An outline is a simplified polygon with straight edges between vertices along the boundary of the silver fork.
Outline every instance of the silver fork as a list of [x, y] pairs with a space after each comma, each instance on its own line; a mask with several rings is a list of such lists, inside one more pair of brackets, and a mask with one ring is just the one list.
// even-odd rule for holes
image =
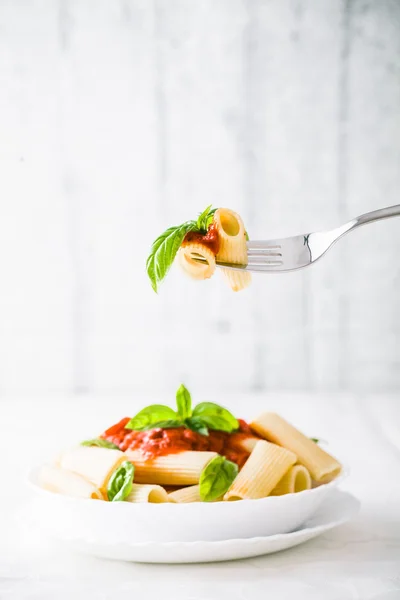
[[251, 240], [247, 242], [248, 265], [217, 262], [217, 266], [234, 270], [266, 273], [291, 271], [307, 267], [323, 256], [332, 245], [347, 233], [363, 225], [384, 219], [400, 216], [400, 205], [380, 209], [359, 216], [339, 227], [328, 231], [309, 233], [286, 238], [260, 241]]

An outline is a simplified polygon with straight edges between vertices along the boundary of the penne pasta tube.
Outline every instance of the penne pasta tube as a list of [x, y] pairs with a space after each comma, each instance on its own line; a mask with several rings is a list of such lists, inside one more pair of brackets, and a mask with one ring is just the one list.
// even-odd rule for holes
[[119, 450], [104, 448], [93, 446], [79, 446], [62, 453], [59, 459], [59, 466], [64, 469], [75, 472], [91, 482], [99, 489], [105, 498], [107, 498], [107, 485], [110, 477], [114, 471], [126, 458], [123, 452]]
[[335, 478], [341, 471], [341, 465], [337, 460], [322, 449], [313, 441], [308, 438], [280, 416], [274, 413], [264, 413], [249, 425], [259, 435], [274, 443], [290, 450], [296, 454], [298, 458], [298, 462], [306, 467], [310, 473], [311, 477], [318, 482], [325, 483]]
[[98, 499], [102, 500], [103, 497], [99, 489], [89, 481], [76, 473], [58, 467], [46, 465], [41, 468], [39, 475], [39, 482], [42, 487], [49, 491], [80, 498]]
[[224, 500], [256, 499], [268, 496], [292, 465], [296, 462], [297, 458], [295, 454], [281, 447], [263, 440], [259, 440], [250, 456], [224, 496]]
[[134, 483], [132, 486], [132, 490], [125, 500], [125, 501], [135, 503], [164, 503], [173, 502], [173, 500], [170, 500], [169, 495], [163, 487], [157, 485], [145, 484], [138, 484]]
[[[218, 261], [247, 265], [248, 260], [247, 257], [246, 234], [243, 222], [240, 216], [232, 210], [221, 208], [214, 213], [214, 223], [218, 233], [219, 243], [219, 250], [217, 256]], [[239, 291], [251, 284], [251, 273], [244, 271], [238, 271], [223, 269], [224, 276], [233, 291]]]
[[134, 479], [135, 483], [145, 483], [175, 485], [189, 485], [198, 483], [202, 470], [217, 453], [213, 452], [187, 451], [160, 456], [150, 460], [146, 460], [141, 452], [136, 450], [126, 450], [125, 457], [135, 465], [135, 474]]
[[289, 469], [289, 470], [283, 477], [272, 491], [271, 494], [276, 496], [283, 495], [290, 493], [295, 493], [310, 489], [312, 484], [310, 475], [307, 469], [301, 465], [295, 465]]
[[169, 496], [172, 500], [178, 503], [184, 503], [201, 502], [200, 491], [199, 485], [191, 485], [193, 486], [188, 486], [175, 491], [170, 493]]
[[249, 453], [251, 453], [255, 447], [258, 441], [260, 441], [260, 438], [256, 437], [249, 436], [238, 440], [234, 437], [241, 434], [232, 434], [231, 441], [232, 439], [232, 444], [236, 446]]
[[[209, 279], [214, 273], [216, 266], [216, 261], [215, 256], [211, 249], [204, 244], [193, 242], [189, 242], [183, 244], [178, 253], [179, 264], [188, 275], [193, 278], [199, 280]], [[197, 259], [203, 259], [203, 262], [199, 262]]]
[[[204, 502], [203, 501], [200, 495], [200, 489], [199, 485], [194, 485], [192, 486], [187, 486], [169, 493], [169, 496], [174, 502], [181, 503]], [[222, 496], [212, 501], [213, 502], [218, 502], [222, 500]]]

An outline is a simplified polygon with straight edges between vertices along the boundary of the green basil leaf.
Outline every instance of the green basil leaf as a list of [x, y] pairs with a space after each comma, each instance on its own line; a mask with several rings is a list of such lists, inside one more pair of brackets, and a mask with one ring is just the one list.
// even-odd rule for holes
[[185, 420], [185, 425], [190, 429], [202, 435], [207, 436], [209, 435], [208, 429], [207, 427], [199, 417], [190, 417]]
[[163, 405], [150, 405], [142, 410], [128, 422], [125, 426], [126, 429], [141, 430], [148, 429], [156, 423], [168, 420], [176, 420], [177, 416], [174, 410], [167, 406]]
[[213, 501], [224, 495], [229, 488], [236, 477], [239, 470], [237, 465], [222, 456], [217, 456], [208, 463], [201, 473], [199, 482], [200, 488], [200, 496], [203, 501]]
[[176, 393], [177, 412], [182, 419], [185, 419], [191, 416], [191, 409], [192, 405], [190, 392], [187, 389], [182, 383]]
[[209, 429], [231, 433], [237, 430], [237, 428], [232, 426], [230, 422], [223, 417], [214, 415], [203, 415], [200, 417], [204, 425], [206, 425]]
[[203, 234], [207, 233], [208, 228], [212, 221], [215, 213], [217, 209], [212, 209], [212, 205], [209, 205], [199, 216], [196, 222], [196, 230]]
[[206, 426], [212, 429], [228, 432], [233, 432], [239, 428], [239, 423], [235, 417], [226, 409], [216, 404], [209, 402], [204, 402], [197, 405], [194, 409], [192, 415], [194, 417], [199, 417]]
[[146, 263], [147, 273], [150, 279], [154, 291], [157, 292], [158, 284], [164, 279], [170, 268], [175, 258], [177, 252], [182, 243], [185, 236], [188, 232], [196, 228], [196, 224], [193, 220], [178, 226], [170, 227], [154, 241], [151, 251]]
[[314, 438], [313, 437], [309, 438], [310, 440], [317, 444], [319, 443], [319, 439], [318, 438]]
[[119, 449], [119, 447], [111, 442], [107, 440], [100, 438], [96, 438], [92, 439], [83, 441], [80, 445], [85, 446], [94, 446], [112, 449]]
[[169, 420], [159, 421], [143, 428], [142, 430], [149, 430], [157, 428], [161, 428], [166, 429], [171, 428], [182, 427], [184, 423], [180, 420], [176, 419], [175, 420], [171, 419]]
[[249, 241], [249, 236], [247, 231], [245, 231], [245, 237], [246, 241]]
[[134, 474], [134, 465], [128, 461], [125, 461], [114, 471], [109, 480], [107, 488], [108, 501], [122, 501], [131, 493]]

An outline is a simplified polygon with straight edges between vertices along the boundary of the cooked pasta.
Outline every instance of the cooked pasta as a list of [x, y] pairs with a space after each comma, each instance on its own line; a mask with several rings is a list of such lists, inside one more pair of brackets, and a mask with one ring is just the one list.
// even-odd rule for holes
[[140, 483], [167, 484], [172, 485], [188, 485], [198, 483], [202, 471], [209, 461], [218, 455], [214, 452], [186, 451], [157, 457], [151, 460], [147, 460], [140, 451], [132, 450], [127, 450], [125, 453], [129, 461], [133, 462], [135, 469], [135, 482]]
[[188, 486], [169, 493], [169, 498], [178, 503], [184, 503], [201, 502], [200, 492], [200, 488], [198, 484], [194, 485]]
[[216, 260], [215, 255], [209, 247], [200, 243], [190, 242], [181, 246], [178, 254], [179, 264], [188, 275], [194, 279], [201, 280], [210, 278], [214, 273], [216, 266]]
[[245, 451], [249, 453], [251, 453], [260, 439], [254, 436], [248, 436], [234, 442], [236, 445]]
[[[232, 210], [223, 208], [215, 209], [210, 205], [194, 220], [186, 221], [180, 225], [171, 226], [155, 239], [146, 262], [146, 269], [153, 289], [156, 293], [159, 286], [168, 273], [171, 266], [176, 258], [185, 272], [194, 279], [203, 280], [211, 277], [215, 271], [217, 259], [221, 262], [227, 262], [243, 265], [247, 265], [247, 235], [241, 217]], [[222, 271], [232, 289], [238, 291], [248, 286], [251, 280], [251, 274], [244, 270], [229, 270], [225, 268]]]
[[[203, 501], [200, 494], [200, 487], [197, 483], [197, 485], [187, 486], [173, 491], [168, 494], [171, 500], [177, 503], [184, 503], [201, 502]], [[222, 495], [211, 502], [218, 502], [223, 500]]]
[[43, 467], [39, 479], [41, 485], [48, 490], [77, 497], [99, 499], [114, 503], [127, 502], [133, 504], [165, 503], [186, 504], [200, 502], [208, 503], [241, 500], [249, 500], [298, 493], [325, 484], [341, 471], [340, 463], [278, 415], [266, 412], [250, 424], [234, 415], [224, 406], [206, 400], [193, 405], [190, 391], [181, 383], [176, 393], [176, 405], [152, 404], [143, 408], [132, 417], [124, 417], [97, 436], [83, 441], [80, 446], [62, 453], [58, 458], [54, 467]]
[[[247, 257], [246, 234], [242, 219], [237, 213], [228, 209], [220, 208], [215, 212], [214, 221], [218, 234], [219, 240], [219, 250], [217, 255], [217, 259], [222, 262], [246, 265], [248, 261]], [[233, 291], [239, 291], [251, 284], [251, 274], [248, 272], [223, 269], [224, 275]]]
[[39, 475], [39, 482], [44, 489], [61, 494], [76, 497], [92, 499], [104, 499], [99, 489], [89, 481], [76, 473], [54, 466], [46, 465], [41, 468]]
[[341, 466], [339, 462], [284, 419], [275, 413], [264, 413], [251, 423], [251, 428], [262, 437], [272, 442], [290, 450], [296, 454], [298, 458], [298, 462], [306, 467], [315, 481], [323, 483], [335, 478], [341, 472]]
[[169, 502], [174, 500], [170, 500], [169, 496], [165, 489], [159, 485], [143, 484], [133, 484], [132, 489], [130, 493], [124, 501], [135, 503], [162, 503]]
[[310, 475], [307, 469], [301, 465], [295, 465], [289, 469], [289, 470], [283, 477], [272, 491], [270, 494], [275, 496], [284, 495], [290, 493], [296, 493], [310, 489], [312, 483]]
[[254, 499], [268, 496], [291, 466], [296, 462], [297, 458], [295, 454], [274, 444], [261, 440], [259, 440], [246, 463], [235, 479], [225, 495], [224, 500]]
[[59, 459], [59, 466], [64, 469], [77, 473], [92, 483], [100, 490], [105, 498], [107, 495], [107, 485], [110, 477], [115, 470], [127, 457], [119, 450], [96, 447], [79, 446], [62, 453]]

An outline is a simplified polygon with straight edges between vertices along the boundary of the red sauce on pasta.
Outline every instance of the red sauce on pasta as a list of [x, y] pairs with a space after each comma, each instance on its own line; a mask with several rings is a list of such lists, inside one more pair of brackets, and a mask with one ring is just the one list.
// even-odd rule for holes
[[243, 420], [239, 420], [240, 427], [238, 432], [232, 433], [210, 430], [208, 437], [183, 427], [166, 429], [158, 428], [145, 431], [136, 431], [124, 428], [130, 418], [124, 418], [118, 423], [106, 430], [100, 437], [113, 443], [123, 451], [130, 450], [138, 450], [149, 460], [158, 456], [190, 450], [199, 451], [213, 451], [225, 456], [241, 468], [249, 456], [249, 452], [243, 449], [239, 444], [244, 440], [250, 437], [256, 437], [251, 431], [247, 423]]
[[206, 246], [217, 256], [219, 249], [219, 238], [217, 228], [213, 222], [205, 235], [197, 232], [191, 232], [187, 233], [182, 243], [182, 247], [189, 243], [198, 243], [202, 244]]

